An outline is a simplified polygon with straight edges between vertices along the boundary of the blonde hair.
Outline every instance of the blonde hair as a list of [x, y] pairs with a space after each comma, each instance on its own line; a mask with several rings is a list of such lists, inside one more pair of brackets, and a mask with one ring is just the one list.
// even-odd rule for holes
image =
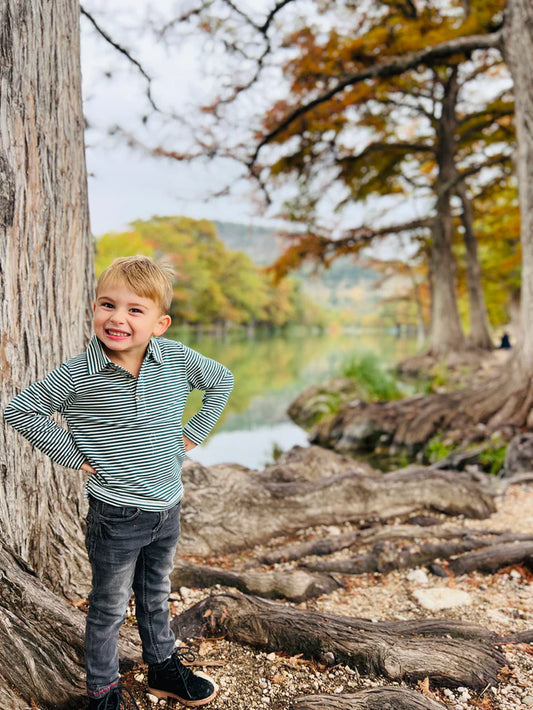
[[171, 265], [165, 262], [157, 262], [150, 258], [142, 255], [133, 256], [116, 258], [101, 274], [98, 280], [96, 291], [97, 295], [105, 286], [119, 282], [127, 286], [139, 296], [151, 299], [159, 305], [163, 313], [169, 313], [173, 292], [173, 281], [176, 276]]

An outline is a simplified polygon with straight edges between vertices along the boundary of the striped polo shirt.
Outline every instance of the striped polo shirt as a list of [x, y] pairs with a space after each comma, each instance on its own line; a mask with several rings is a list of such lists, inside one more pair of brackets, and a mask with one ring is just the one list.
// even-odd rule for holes
[[[134, 506], [153, 511], [164, 510], [176, 504], [182, 497], [181, 467], [186, 454], [183, 441], [183, 433], [198, 445], [205, 439], [219, 418], [233, 386], [233, 376], [227, 368], [176, 341], [151, 337], [138, 377], [111, 361], [106, 354], [99, 339], [94, 336], [85, 352], [65, 362], [41, 381], [33, 383], [10, 402], [4, 413], [5, 420], [56, 463], [78, 470], [87, 460], [97, 472], [88, 479], [85, 492], [112, 505]], [[182, 428], [182, 418], [187, 397], [192, 388], [204, 391], [201, 409]], [[50, 418], [55, 411], [61, 413], [69, 428], [64, 428]]]

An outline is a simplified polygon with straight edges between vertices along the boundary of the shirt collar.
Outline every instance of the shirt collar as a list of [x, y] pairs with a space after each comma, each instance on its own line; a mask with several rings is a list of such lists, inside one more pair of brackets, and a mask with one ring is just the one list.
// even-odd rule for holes
[[[106, 354], [100, 341], [95, 334], [91, 340], [86, 350], [88, 370], [89, 374], [95, 374], [103, 370], [113, 363]], [[145, 355], [145, 359], [151, 359], [160, 365], [163, 361], [161, 348], [156, 338], [152, 337], [150, 341]]]

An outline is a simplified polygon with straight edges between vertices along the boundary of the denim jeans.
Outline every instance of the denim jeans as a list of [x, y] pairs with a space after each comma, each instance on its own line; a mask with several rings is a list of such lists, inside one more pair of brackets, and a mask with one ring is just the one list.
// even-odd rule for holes
[[152, 512], [134, 507], [116, 507], [90, 497], [87, 519], [86, 545], [92, 569], [92, 590], [89, 596], [89, 610], [86, 623], [85, 652], [88, 694], [94, 698], [103, 694], [119, 682], [118, 638], [119, 630], [124, 621], [132, 589], [135, 593], [136, 615], [142, 643], [144, 661], [149, 664], [159, 663], [170, 657], [176, 640], [170, 626], [168, 599], [170, 588], [169, 576], [180, 531], [180, 503], [166, 511]]

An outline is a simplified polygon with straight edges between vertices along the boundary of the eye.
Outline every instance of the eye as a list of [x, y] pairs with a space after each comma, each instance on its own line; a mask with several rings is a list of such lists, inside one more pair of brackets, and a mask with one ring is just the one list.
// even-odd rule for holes
[[134, 313], [141, 313], [142, 315], [142, 310], [137, 308], [131, 308], [130, 311]]
[[110, 309], [114, 307], [113, 304], [112, 304], [108, 302], [103, 302], [99, 305], [104, 308]]

